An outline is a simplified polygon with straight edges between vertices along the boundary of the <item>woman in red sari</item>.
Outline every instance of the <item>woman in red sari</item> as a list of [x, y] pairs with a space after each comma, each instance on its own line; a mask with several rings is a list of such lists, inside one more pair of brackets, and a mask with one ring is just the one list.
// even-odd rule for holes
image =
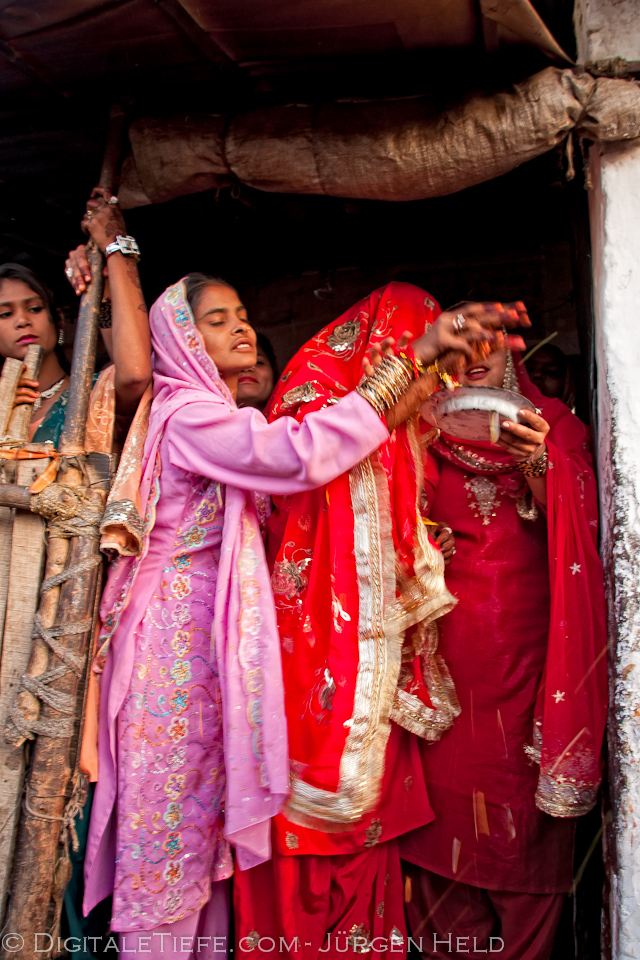
[[[398, 836], [433, 819], [423, 780], [416, 736], [434, 740], [449, 727], [458, 709], [446, 669], [437, 654], [433, 624], [454, 605], [443, 579], [444, 563], [440, 550], [429, 537], [421, 518], [422, 460], [417, 417], [398, 427], [380, 450], [323, 488], [292, 497], [276, 499], [277, 555], [272, 578], [282, 650], [292, 789], [283, 813], [273, 820], [273, 861], [236, 876], [236, 923], [241, 951], [264, 951], [285, 939], [304, 960], [348, 952], [405, 953], [406, 947]], [[442, 314], [431, 296], [410, 284], [392, 283], [365, 298], [306, 344], [287, 366], [272, 401], [271, 418], [305, 415], [335, 401], [359, 383], [363, 356], [389, 336], [434, 337], [460, 333], [455, 314]], [[492, 313], [513, 325], [523, 318], [500, 309]], [[475, 304], [467, 316], [481, 316], [485, 308]]]
[[502, 351], [469, 366], [459, 380], [463, 385], [508, 386], [531, 400], [541, 412], [522, 412], [523, 424], [503, 423], [499, 444], [461, 442], [447, 435], [427, 436], [426, 489], [429, 516], [452, 527], [457, 549], [447, 572], [447, 585], [459, 603], [440, 623], [440, 647], [455, 684], [462, 713], [441, 741], [422, 750], [425, 779], [436, 820], [401, 839], [401, 854], [408, 862], [411, 896], [407, 911], [413, 936], [427, 957], [482, 957], [491, 946], [503, 960], [546, 960], [550, 954], [563, 900], [572, 883], [574, 818], [588, 812], [597, 800], [607, 699], [605, 614], [602, 571], [597, 550], [597, 498], [586, 427], [558, 400], [545, 398], [531, 382], [517, 355]]

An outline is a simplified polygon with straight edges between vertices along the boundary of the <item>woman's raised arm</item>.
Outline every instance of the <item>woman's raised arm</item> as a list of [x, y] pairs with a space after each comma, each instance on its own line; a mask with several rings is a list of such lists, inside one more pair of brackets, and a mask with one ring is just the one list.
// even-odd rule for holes
[[[102, 329], [104, 341], [115, 367], [116, 410], [119, 415], [129, 416], [134, 413], [151, 377], [151, 344], [147, 310], [139, 277], [136, 259], [121, 252], [115, 252], [107, 256], [106, 266], [111, 304], [112, 327]], [[109, 202], [112, 198], [100, 188], [95, 188], [87, 205], [87, 212], [82, 222], [83, 229], [90, 234], [104, 254], [108, 245], [115, 242], [118, 236], [126, 237], [127, 233], [124, 218], [117, 204]], [[80, 246], [70, 254], [66, 264], [67, 277], [78, 295], [84, 292], [91, 277], [84, 247]]]

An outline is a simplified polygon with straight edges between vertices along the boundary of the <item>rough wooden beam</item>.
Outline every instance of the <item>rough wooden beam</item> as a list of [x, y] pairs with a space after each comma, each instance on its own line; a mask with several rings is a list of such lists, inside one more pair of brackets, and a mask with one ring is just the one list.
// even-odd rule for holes
[[177, 0], [154, 0], [155, 4], [178, 26], [181, 31], [202, 54], [224, 72], [238, 76], [245, 76], [240, 68], [197, 22], [193, 18], [188, 10]]

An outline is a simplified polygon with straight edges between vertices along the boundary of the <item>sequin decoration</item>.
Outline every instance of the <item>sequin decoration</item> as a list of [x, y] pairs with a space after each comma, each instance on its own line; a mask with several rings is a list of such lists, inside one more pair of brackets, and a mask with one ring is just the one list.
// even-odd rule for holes
[[372, 949], [371, 936], [370, 932], [363, 923], [358, 925], [353, 925], [349, 932], [347, 940], [348, 945], [352, 948], [353, 952], [359, 954], [369, 953]]
[[501, 502], [497, 497], [498, 489], [497, 485], [487, 477], [476, 476], [464, 482], [465, 489], [469, 491], [468, 496], [471, 501], [469, 506], [474, 512], [475, 517], [482, 517], [482, 525], [488, 525], [492, 517], [496, 516], [495, 511]]
[[327, 337], [327, 344], [331, 350], [338, 354], [351, 354], [350, 348], [355, 344], [360, 335], [360, 330], [361, 326], [358, 319], [349, 320], [333, 328], [332, 332]]
[[382, 825], [380, 819], [373, 819], [370, 825], [365, 832], [365, 840], [364, 845], [366, 848], [370, 848], [376, 845], [379, 841], [382, 834]]
[[316, 387], [317, 381], [312, 380], [288, 391], [282, 397], [280, 407], [282, 411], [293, 412], [293, 408], [296, 408], [304, 403], [308, 403], [316, 399], [320, 394]]
[[288, 559], [286, 553], [289, 547], [294, 546], [293, 542], [288, 542], [285, 546], [283, 552], [284, 559], [275, 563], [272, 578], [272, 587], [275, 595], [283, 597], [290, 600], [301, 595], [308, 585], [308, 578], [307, 571], [312, 561], [312, 550], [300, 548], [294, 551]]

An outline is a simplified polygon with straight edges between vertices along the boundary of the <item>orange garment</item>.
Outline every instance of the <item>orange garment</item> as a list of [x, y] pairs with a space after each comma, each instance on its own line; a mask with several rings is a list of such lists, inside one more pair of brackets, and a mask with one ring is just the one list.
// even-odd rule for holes
[[[140, 512], [138, 491], [141, 472], [141, 460], [152, 398], [152, 389], [149, 384], [139, 404], [125, 442], [116, 476], [112, 486], [101, 528], [101, 550], [126, 555], [137, 552], [139, 530], [135, 522], [135, 514]], [[88, 453], [112, 454], [115, 423], [115, 367], [111, 365], [101, 372], [92, 391], [85, 432], [85, 448]], [[98, 726], [99, 686], [97, 674], [92, 670], [89, 677], [83, 732], [78, 768], [92, 783], [98, 779]], [[99, 626], [97, 625], [93, 641], [92, 660], [97, 655]], [[117, 518], [122, 521], [117, 528], [108, 525]], [[121, 516], [125, 511], [129, 521]]]

